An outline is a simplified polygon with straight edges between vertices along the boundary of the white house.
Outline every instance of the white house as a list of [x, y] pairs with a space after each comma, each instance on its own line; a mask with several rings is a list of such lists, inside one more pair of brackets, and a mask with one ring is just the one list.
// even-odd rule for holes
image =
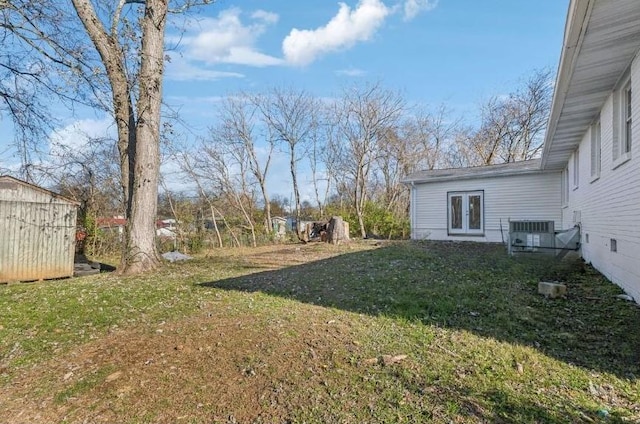
[[405, 182], [411, 186], [411, 211], [412, 237], [416, 239], [501, 241], [508, 230], [507, 220], [537, 220], [554, 221], [556, 231], [580, 225], [582, 257], [640, 302], [640, 137], [640, 95], [635, 95], [640, 89], [640, 0], [572, 0], [569, 6], [562, 50], [551, 111], [541, 159], [518, 163], [466, 169], [426, 171], [409, 175]]
[[411, 184], [411, 234], [414, 239], [454, 240], [500, 242], [506, 240], [509, 220], [553, 220], [558, 228], [562, 221], [562, 212], [560, 208], [561, 194], [559, 187], [561, 180], [561, 171], [546, 172], [541, 169], [541, 160], [528, 161], [480, 167], [423, 171], [412, 174], [404, 181]]

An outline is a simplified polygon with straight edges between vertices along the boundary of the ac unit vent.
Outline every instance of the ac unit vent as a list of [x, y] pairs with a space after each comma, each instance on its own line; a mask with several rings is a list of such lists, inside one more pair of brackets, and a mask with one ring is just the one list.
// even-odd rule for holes
[[554, 221], [509, 221], [509, 251], [511, 254], [519, 252], [541, 252], [550, 254], [554, 253], [555, 244]]
[[510, 232], [535, 233], [553, 233], [553, 221], [511, 221], [510, 223], [511, 225]]

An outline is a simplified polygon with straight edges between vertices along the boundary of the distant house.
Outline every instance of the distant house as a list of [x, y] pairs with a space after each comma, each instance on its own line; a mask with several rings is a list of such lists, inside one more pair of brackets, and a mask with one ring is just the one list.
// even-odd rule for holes
[[541, 159], [527, 162], [467, 169], [418, 172], [409, 176], [405, 181], [411, 188], [411, 211], [412, 237], [416, 239], [499, 241], [504, 233], [507, 220], [552, 221], [556, 229], [566, 229], [577, 225], [580, 229], [580, 252], [583, 258], [640, 302], [640, 138], [640, 96], [635, 95], [640, 87], [640, 0], [572, 0], [569, 6], [562, 50], [551, 111]]
[[[120, 238], [124, 232], [127, 221], [123, 216], [115, 216], [113, 217], [100, 217], [96, 219], [97, 226], [100, 230], [117, 234]], [[178, 222], [174, 219], [158, 219], [156, 222], [156, 236], [164, 240], [167, 239], [174, 240], [176, 237], [176, 231]]]
[[74, 261], [77, 211], [78, 203], [45, 189], [8, 176], [0, 176], [0, 282], [27, 281], [68, 277], [74, 274]]
[[117, 233], [120, 237], [124, 232], [124, 228], [126, 224], [126, 219], [122, 216], [116, 216], [112, 217], [98, 217], [96, 220], [96, 224], [99, 229], [105, 232]]
[[156, 222], [156, 229], [160, 229], [164, 228], [169, 230], [174, 231], [176, 230], [179, 223], [176, 219], [158, 219]]

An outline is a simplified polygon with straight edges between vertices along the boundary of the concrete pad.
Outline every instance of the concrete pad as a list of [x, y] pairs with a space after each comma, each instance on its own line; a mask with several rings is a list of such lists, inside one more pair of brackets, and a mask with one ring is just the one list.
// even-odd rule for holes
[[555, 298], [562, 297], [566, 295], [567, 289], [566, 285], [558, 283], [548, 282], [539, 282], [538, 287], [538, 293], [543, 295], [549, 298]]

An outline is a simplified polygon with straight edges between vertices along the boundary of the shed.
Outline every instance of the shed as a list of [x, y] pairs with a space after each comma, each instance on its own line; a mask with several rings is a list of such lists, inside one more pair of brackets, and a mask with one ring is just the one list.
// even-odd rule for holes
[[283, 217], [275, 216], [277, 217], [272, 217], [271, 220], [272, 230], [275, 235], [276, 238], [281, 238], [285, 236], [287, 229], [287, 219]]
[[8, 176], [0, 176], [0, 282], [17, 281], [27, 281], [68, 277], [73, 276], [77, 209], [78, 203], [48, 190]]

